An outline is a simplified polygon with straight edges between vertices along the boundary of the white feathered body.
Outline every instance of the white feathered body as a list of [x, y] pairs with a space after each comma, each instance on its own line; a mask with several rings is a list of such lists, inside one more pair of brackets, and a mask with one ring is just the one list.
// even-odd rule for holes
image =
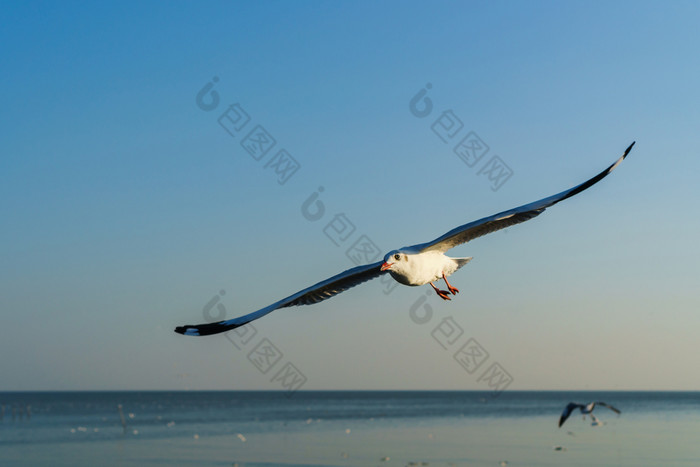
[[399, 283], [409, 286], [417, 286], [424, 285], [442, 278], [443, 276], [447, 277], [469, 262], [473, 258], [451, 258], [438, 251], [426, 251], [415, 254], [405, 254], [401, 260], [394, 263], [389, 271], [392, 277]]

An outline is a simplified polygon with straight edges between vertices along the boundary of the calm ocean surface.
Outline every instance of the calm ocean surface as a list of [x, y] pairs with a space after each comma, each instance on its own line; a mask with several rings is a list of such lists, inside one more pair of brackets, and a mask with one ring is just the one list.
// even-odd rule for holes
[[[700, 465], [700, 392], [554, 392], [507, 391], [494, 398], [492, 392], [412, 391], [300, 391], [289, 396], [286, 392], [188, 392], [151, 391], [140, 392], [0, 392], [0, 404], [3, 408], [0, 423], [0, 465], [267, 465], [408, 465], [413, 462], [435, 465], [497, 465], [504, 461], [511, 465], [588, 465], [591, 447], [608, 452], [604, 465]], [[621, 417], [602, 407], [594, 412], [604, 424], [596, 427], [576, 413], [559, 430], [556, 426], [560, 413], [569, 401], [586, 402], [594, 400], [606, 401], [622, 410]], [[117, 406], [122, 405], [123, 423]], [[658, 448], [650, 440], [658, 440]]]

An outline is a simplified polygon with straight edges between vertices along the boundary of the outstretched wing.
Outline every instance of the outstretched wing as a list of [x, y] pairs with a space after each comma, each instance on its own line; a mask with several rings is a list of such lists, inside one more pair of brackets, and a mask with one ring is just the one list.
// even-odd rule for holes
[[539, 215], [547, 208], [579, 193], [592, 186], [604, 178], [617, 167], [630, 151], [635, 143], [633, 142], [616, 162], [594, 177], [572, 188], [555, 195], [509, 210], [460, 226], [450, 231], [430, 242], [413, 246], [408, 248], [422, 252], [430, 250], [444, 252], [458, 245], [495, 231], [529, 220]]
[[611, 405], [608, 404], [604, 402], [597, 402], [594, 404], [601, 406], [606, 407], [616, 413], [620, 415], [621, 411]]
[[566, 420], [568, 419], [574, 409], [580, 408], [579, 409], [584, 406], [583, 405], [571, 402], [566, 407], [562, 413], [560, 417], [558, 426], [561, 427]]
[[176, 328], [175, 332], [186, 335], [201, 336], [215, 334], [228, 331], [244, 325], [265, 315], [277, 309], [293, 306], [314, 304], [332, 297], [348, 289], [386, 273], [381, 270], [382, 260], [375, 263], [356, 267], [348, 270], [296, 293], [273, 304], [252, 313], [233, 319], [210, 323], [180, 326]]

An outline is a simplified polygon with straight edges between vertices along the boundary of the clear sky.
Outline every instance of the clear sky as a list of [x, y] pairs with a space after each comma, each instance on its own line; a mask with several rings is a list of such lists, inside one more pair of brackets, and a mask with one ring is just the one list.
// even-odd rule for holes
[[[700, 317], [699, 277], [700, 123], [700, 5], [695, 2], [204, 2], [5, 2], [0, 6], [0, 152], [0, 316], [0, 390], [123, 389], [282, 389], [281, 371], [297, 371], [302, 389], [488, 389], [488, 368], [507, 372], [511, 389], [699, 389]], [[449, 303], [425, 294], [430, 287], [386, 289], [377, 279], [315, 306], [281, 309], [256, 322], [248, 336], [189, 338], [173, 333], [174, 326], [247, 314], [354, 265], [354, 246], [371, 241], [381, 252], [430, 240], [460, 224], [557, 193], [587, 179], [609, 165], [636, 139], [631, 156], [603, 182], [528, 222], [457, 247], [450, 254], [475, 258], [450, 279], [462, 292]], [[464, 161], [455, 150], [461, 141], [472, 146]], [[498, 162], [505, 176], [489, 171]]]

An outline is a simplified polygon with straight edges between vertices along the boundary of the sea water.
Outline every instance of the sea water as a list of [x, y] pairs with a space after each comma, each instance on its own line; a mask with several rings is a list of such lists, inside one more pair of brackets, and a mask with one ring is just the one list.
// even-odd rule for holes
[[[140, 392], [0, 392], [0, 466], [9, 465], [353, 465], [700, 465], [700, 392], [506, 391], [499, 393], [471, 391], [301, 391], [293, 393], [270, 391], [204, 391], [188, 392], [152, 391]], [[620, 416], [602, 406], [594, 410], [599, 424], [575, 411], [561, 429], [557, 427], [560, 414], [569, 401], [586, 403], [593, 401], [604, 401], [623, 411]]]

